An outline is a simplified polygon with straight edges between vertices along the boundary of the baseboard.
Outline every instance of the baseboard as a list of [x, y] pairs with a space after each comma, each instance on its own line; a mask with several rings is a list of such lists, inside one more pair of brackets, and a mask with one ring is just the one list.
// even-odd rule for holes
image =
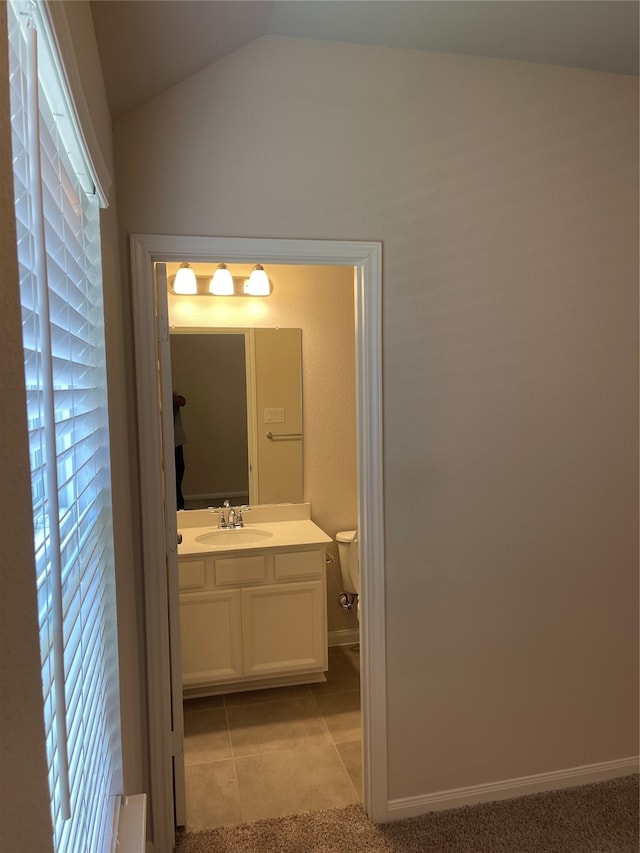
[[331, 647], [336, 646], [356, 644], [360, 642], [359, 628], [354, 629], [341, 629], [332, 631], [328, 631], [328, 646]]
[[395, 820], [408, 817], [412, 817], [432, 811], [450, 809], [487, 801], [506, 799], [522, 796], [527, 794], [582, 785], [637, 773], [639, 769], [639, 757], [630, 758], [582, 766], [567, 769], [467, 787], [436, 792], [431, 794], [392, 800], [388, 801], [388, 820]]

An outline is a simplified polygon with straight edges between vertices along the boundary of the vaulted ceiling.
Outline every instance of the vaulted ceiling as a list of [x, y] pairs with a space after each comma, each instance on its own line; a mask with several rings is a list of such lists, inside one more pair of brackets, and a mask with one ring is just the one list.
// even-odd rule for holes
[[107, 92], [113, 116], [120, 115], [263, 35], [278, 35], [445, 52], [555, 64], [625, 74], [638, 74], [638, 0], [272, 0], [92, 0], [91, 5]]

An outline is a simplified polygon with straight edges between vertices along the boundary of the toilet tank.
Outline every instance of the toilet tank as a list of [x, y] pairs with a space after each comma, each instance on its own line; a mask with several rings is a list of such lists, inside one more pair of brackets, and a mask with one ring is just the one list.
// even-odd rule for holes
[[336, 541], [338, 544], [339, 560], [342, 577], [343, 591], [351, 593], [359, 593], [359, 577], [358, 554], [357, 543], [354, 545], [354, 539], [356, 535], [356, 530], [349, 530], [336, 533]]

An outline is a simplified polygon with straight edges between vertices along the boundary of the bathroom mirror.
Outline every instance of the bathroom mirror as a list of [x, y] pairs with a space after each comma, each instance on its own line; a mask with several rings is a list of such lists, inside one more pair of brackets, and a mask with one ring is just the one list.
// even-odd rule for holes
[[179, 410], [186, 440], [183, 446], [185, 465], [182, 492], [187, 510], [218, 506], [227, 498], [234, 504], [298, 503], [303, 501], [302, 371], [302, 334], [300, 329], [263, 328], [233, 329], [172, 328], [170, 338], [173, 390], [187, 401]]

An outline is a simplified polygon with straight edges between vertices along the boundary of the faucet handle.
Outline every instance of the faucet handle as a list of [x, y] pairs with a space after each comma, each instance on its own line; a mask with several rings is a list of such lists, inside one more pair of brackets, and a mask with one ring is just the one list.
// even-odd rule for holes
[[229, 509], [229, 500], [224, 500], [224, 506], [218, 507], [210, 507], [208, 508], [210, 512], [219, 514], [218, 527], [223, 529], [227, 527], [227, 520], [225, 516], [225, 509]]
[[224, 521], [224, 509], [221, 507], [216, 507], [210, 506], [206, 509], [212, 514], [218, 514], [218, 528], [227, 526]]

